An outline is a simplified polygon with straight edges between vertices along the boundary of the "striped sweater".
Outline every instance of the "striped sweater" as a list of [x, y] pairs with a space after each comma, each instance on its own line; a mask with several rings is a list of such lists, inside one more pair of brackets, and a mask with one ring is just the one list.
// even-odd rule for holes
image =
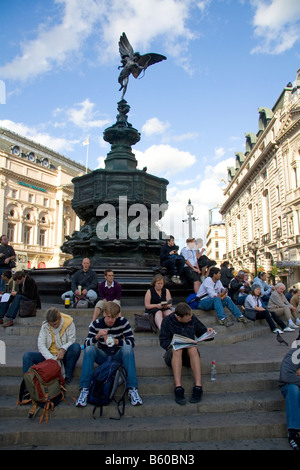
[[[108, 327], [105, 323], [104, 318], [99, 318], [90, 324], [89, 328], [89, 332], [84, 344], [85, 347], [93, 345], [104, 351], [108, 354], [115, 354], [125, 343], [131, 345], [133, 348], [135, 344], [133, 333], [130, 325], [128, 321], [125, 317], [117, 317], [116, 321], [112, 327]], [[108, 347], [105, 343], [103, 336], [97, 341], [95, 338], [100, 329], [107, 329], [108, 335], [112, 336], [118, 340], [118, 344], [112, 347]]]

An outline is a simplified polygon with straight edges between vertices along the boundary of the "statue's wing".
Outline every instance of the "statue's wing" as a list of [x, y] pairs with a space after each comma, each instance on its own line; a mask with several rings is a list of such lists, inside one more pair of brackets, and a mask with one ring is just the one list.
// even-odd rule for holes
[[138, 63], [138, 67], [134, 67], [133, 72], [132, 70], [132, 75], [136, 78], [138, 77], [142, 70], [144, 70], [149, 66], [164, 60], [166, 60], [166, 57], [160, 54], [153, 53], [149, 53], [144, 55], [140, 56], [137, 62]]
[[119, 45], [119, 50], [121, 57], [126, 56], [130, 56], [128, 57], [132, 58], [134, 54], [134, 51], [125, 33], [123, 32], [124, 33], [120, 36]]

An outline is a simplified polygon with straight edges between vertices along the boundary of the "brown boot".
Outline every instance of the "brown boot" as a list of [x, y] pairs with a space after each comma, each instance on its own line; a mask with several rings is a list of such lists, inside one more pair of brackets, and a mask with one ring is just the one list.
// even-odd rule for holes
[[14, 324], [12, 320], [7, 321], [5, 324], [2, 325], [3, 328], [9, 327], [14, 325]]

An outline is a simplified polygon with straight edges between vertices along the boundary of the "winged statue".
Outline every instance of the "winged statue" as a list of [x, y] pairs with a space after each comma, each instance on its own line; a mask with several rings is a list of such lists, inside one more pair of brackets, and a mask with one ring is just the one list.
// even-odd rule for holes
[[138, 78], [142, 71], [145, 71], [147, 67], [161, 61], [166, 60], [166, 57], [160, 54], [153, 53], [149, 53], [142, 55], [138, 52], [134, 52], [134, 51], [124, 31], [120, 37], [119, 44], [119, 50], [121, 57], [121, 61], [122, 65], [117, 68], [122, 70], [119, 75], [118, 80], [121, 86], [120, 91], [123, 89], [122, 100], [126, 92], [130, 74], [132, 74], [134, 78]]

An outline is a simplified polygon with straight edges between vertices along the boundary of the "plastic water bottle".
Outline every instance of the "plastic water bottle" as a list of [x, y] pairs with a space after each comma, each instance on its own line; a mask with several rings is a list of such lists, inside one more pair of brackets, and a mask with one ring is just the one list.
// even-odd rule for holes
[[212, 361], [211, 372], [211, 381], [215, 381], [216, 379], [217, 372], [216, 369], [215, 361]]

